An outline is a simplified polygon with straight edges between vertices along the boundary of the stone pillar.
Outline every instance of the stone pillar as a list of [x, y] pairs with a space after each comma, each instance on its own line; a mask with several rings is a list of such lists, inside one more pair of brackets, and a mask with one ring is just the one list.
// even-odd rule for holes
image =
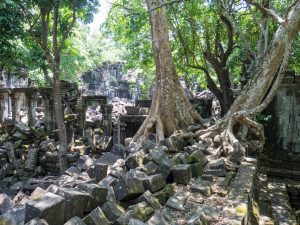
[[5, 98], [6, 100], [5, 99], [5, 103], [7, 110], [6, 109], [7, 112], [7, 116], [8, 118], [11, 114], [12, 107], [11, 106], [11, 98], [10, 94], [7, 94]]
[[11, 102], [12, 118], [13, 121], [17, 123], [20, 122], [20, 93], [16, 92], [12, 92], [11, 94], [10, 92]]
[[84, 130], [85, 128], [85, 122], [86, 108], [86, 104], [81, 96], [79, 96], [77, 102], [77, 112], [78, 128], [78, 132], [80, 136], [84, 136], [85, 132]]
[[120, 139], [122, 145], [125, 145], [126, 133], [126, 127], [127, 127], [126, 123], [121, 123], [121, 128], [120, 126], [121, 130], [121, 134]]
[[1, 93], [0, 96], [0, 123], [4, 122], [5, 112], [6, 107], [5, 106], [5, 95]]
[[36, 111], [38, 95], [37, 94], [35, 91], [31, 91], [24, 93], [26, 94], [27, 102], [27, 112], [28, 122], [28, 126], [34, 126], [36, 122]]
[[73, 149], [74, 139], [74, 125], [73, 127], [74, 121], [72, 120], [70, 120], [66, 122], [66, 126], [67, 140], [68, 146], [72, 149]]
[[104, 132], [106, 136], [111, 136], [112, 134], [112, 112], [113, 106], [111, 105], [102, 105], [102, 109], [103, 119]]
[[53, 99], [51, 95], [47, 93], [42, 93], [43, 100], [44, 104], [44, 114], [45, 126], [47, 133], [51, 133], [54, 129], [54, 109], [54, 103]]

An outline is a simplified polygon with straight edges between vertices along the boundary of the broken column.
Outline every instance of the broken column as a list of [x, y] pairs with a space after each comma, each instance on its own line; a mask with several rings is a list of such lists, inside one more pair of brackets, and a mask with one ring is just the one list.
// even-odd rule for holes
[[54, 101], [52, 97], [51, 90], [52, 89], [43, 89], [41, 90], [40, 91], [41, 96], [42, 94], [44, 105], [44, 113], [45, 127], [47, 132], [49, 133], [53, 131], [54, 129]]
[[18, 123], [19, 121], [20, 123], [20, 93], [18, 92], [12, 92], [11, 94], [10, 92], [11, 100], [12, 116], [13, 121]]
[[78, 127], [78, 131], [79, 135], [83, 136], [85, 132], [84, 133], [85, 122], [85, 118], [86, 108], [85, 103], [82, 97], [80, 95], [77, 100], [77, 113]]
[[5, 112], [6, 107], [5, 106], [5, 95], [2, 93], [0, 93], [0, 123], [4, 122]]
[[118, 129], [117, 134], [117, 138], [118, 144], [125, 144], [126, 134], [126, 123], [120, 121], [120, 119], [118, 120], [117, 129]]
[[74, 140], [74, 124], [73, 126], [74, 120], [68, 120], [66, 123], [67, 140], [68, 147], [69, 145], [72, 149], [73, 148]]
[[37, 94], [34, 90], [29, 90], [31, 91], [26, 91], [27, 105], [27, 112], [28, 122], [28, 126], [34, 126], [34, 125], [36, 121], [36, 111], [38, 95]]
[[102, 108], [103, 116], [103, 120], [104, 132], [106, 136], [111, 136], [112, 134], [112, 112], [113, 106], [111, 105], [103, 105]]

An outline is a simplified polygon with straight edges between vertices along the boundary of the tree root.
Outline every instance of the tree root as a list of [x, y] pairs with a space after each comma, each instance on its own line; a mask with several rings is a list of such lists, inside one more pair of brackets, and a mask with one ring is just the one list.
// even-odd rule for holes
[[232, 115], [228, 121], [223, 120], [219, 123], [208, 128], [203, 130], [198, 130], [194, 135], [198, 140], [207, 143], [210, 148], [218, 149], [214, 152], [214, 156], [218, 157], [223, 155], [235, 161], [235, 162], [242, 157], [247, 155], [247, 147], [251, 146], [254, 144], [249, 142], [254, 140], [247, 140], [246, 137], [238, 139], [241, 135], [234, 133], [234, 125], [246, 126], [248, 129], [248, 133], [250, 132], [257, 136], [260, 146], [257, 148], [261, 150], [265, 142], [264, 130], [262, 125], [256, 122], [245, 116], [241, 113], [236, 114]]

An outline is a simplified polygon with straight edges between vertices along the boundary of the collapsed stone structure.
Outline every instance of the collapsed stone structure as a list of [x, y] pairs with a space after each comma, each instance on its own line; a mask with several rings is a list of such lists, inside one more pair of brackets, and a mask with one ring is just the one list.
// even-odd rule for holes
[[[8, 204], [1, 204], [2, 215], [0, 219], [12, 224], [98, 224], [203, 224], [230, 224], [234, 221], [239, 224], [245, 215], [251, 216], [247, 209], [247, 199], [239, 197], [246, 194], [253, 185], [256, 161], [245, 158], [240, 167], [229, 163], [224, 158], [214, 159], [214, 150], [207, 147], [205, 143], [196, 141], [192, 136], [185, 140], [176, 135], [165, 139], [159, 144], [155, 144], [155, 136], [151, 136], [148, 140], [140, 143], [134, 143], [126, 147], [115, 145], [111, 152], [103, 154], [100, 158], [92, 158], [86, 155], [82, 155], [75, 164], [71, 167], [60, 177], [53, 177], [35, 178], [27, 180], [24, 185], [14, 185], [13, 189], [17, 195], [11, 200], [5, 193], [0, 196]], [[224, 204], [220, 204], [224, 196], [228, 196], [228, 200]], [[235, 212], [239, 208], [243, 211], [241, 215]], [[49, 149], [51, 145], [43, 145]], [[234, 177], [238, 178], [233, 182]], [[194, 130], [191, 126], [189, 130]]]
[[[178, 133], [156, 144], [155, 135], [150, 135], [149, 139], [142, 142], [127, 145], [126, 140], [133, 136], [145, 118], [151, 105], [151, 100], [141, 100], [131, 101], [112, 97], [118, 96], [125, 97], [120, 93], [109, 97], [94, 90], [102, 80], [95, 79], [88, 92], [82, 93], [74, 86], [64, 83], [63, 92], [65, 107], [65, 116], [69, 147], [68, 160], [70, 168], [62, 175], [58, 177], [58, 143], [56, 137], [51, 102], [51, 90], [46, 88], [25, 87], [1, 87], [0, 96], [11, 97], [10, 111], [2, 110], [3, 118], [12, 114], [12, 123], [2, 123], [3, 129], [0, 145], [0, 190], [0, 222], [7, 224], [91, 225], [114, 224], [148, 225], [181, 224], [291, 224], [296, 223], [296, 212], [299, 208], [299, 189], [296, 182], [287, 184], [277, 179], [279, 171], [287, 173], [282, 167], [293, 165], [288, 171], [291, 175], [290, 179], [295, 179], [297, 174], [297, 139], [284, 134], [280, 131], [277, 137], [284, 140], [279, 143], [288, 143], [282, 146], [296, 146], [292, 148], [281, 148], [290, 157], [284, 166], [281, 161], [275, 161], [273, 153], [265, 150], [258, 159], [244, 157], [239, 164], [231, 163], [216, 153], [217, 151], [193, 136], [197, 126], [188, 127], [189, 135], [183, 139]], [[288, 126], [280, 121], [287, 116], [280, 116], [279, 126], [289, 129], [297, 119], [297, 98], [297, 91], [295, 83], [287, 80], [280, 89], [274, 104], [288, 111], [283, 105], [294, 103], [292, 117]], [[190, 101], [205, 119], [208, 125], [215, 121], [210, 117], [217, 116], [211, 110], [214, 104], [213, 96], [204, 92]], [[20, 123], [22, 115], [18, 115], [19, 109], [22, 105], [34, 110], [28, 113], [28, 124]], [[116, 71], [114, 77], [119, 77], [121, 73], [118, 66], [103, 63], [101, 71]], [[16, 104], [16, 96], [24, 96], [24, 103]], [[35, 96], [31, 102], [31, 95]], [[51, 115], [47, 116], [47, 109]], [[295, 92], [290, 88], [295, 87]], [[275, 165], [280, 168], [271, 167]]]
[[121, 62], [114, 63], [110, 62], [103, 62], [101, 66], [92, 71], [90, 71], [82, 75], [82, 79], [86, 87], [86, 93], [97, 93], [97, 95], [104, 95], [111, 99], [116, 98], [114, 97], [132, 99], [136, 94], [136, 90], [129, 87], [129, 81], [133, 75], [129, 73], [125, 74], [123, 71], [125, 63]]

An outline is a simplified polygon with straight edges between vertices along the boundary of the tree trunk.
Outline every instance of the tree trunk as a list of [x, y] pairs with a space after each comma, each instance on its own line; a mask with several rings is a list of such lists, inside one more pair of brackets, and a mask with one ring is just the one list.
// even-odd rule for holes
[[218, 155], [223, 153], [231, 157], [239, 158], [245, 154], [245, 149], [242, 143], [235, 137], [233, 127], [237, 124], [246, 125], [253, 133], [257, 135], [262, 148], [264, 141], [263, 126], [253, 121], [254, 116], [262, 112], [270, 102], [276, 93], [278, 87], [283, 79], [289, 56], [291, 43], [300, 30], [300, 2], [298, 1], [292, 8], [287, 17], [287, 21], [279, 26], [264, 56], [258, 64], [255, 70], [254, 75], [236, 99], [229, 110], [220, 123], [205, 130], [201, 130], [197, 132], [197, 135], [200, 140], [205, 140], [212, 143], [216, 135], [220, 135], [222, 141], [217, 153]]
[[[233, 102], [233, 95], [231, 87], [231, 82], [229, 77], [229, 73], [228, 69], [224, 68], [226, 69], [221, 69], [221, 71], [219, 72], [217, 71], [219, 79], [221, 95], [222, 95], [220, 99], [217, 99], [220, 101], [221, 109], [221, 115], [223, 116], [227, 113], [231, 106]], [[226, 65], [226, 62], [225, 63]]]
[[65, 126], [64, 121], [63, 113], [62, 100], [60, 92], [61, 87], [60, 80], [59, 72], [55, 72], [53, 76], [53, 87], [54, 107], [56, 123], [58, 131], [59, 143], [59, 158], [60, 172], [63, 173], [68, 168], [67, 153], [67, 135]]
[[180, 84], [172, 58], [171, 51], [169, 44], [168, 27], [166, 18], [165, 7], [162, 7], [152, 10], [153, 8], [158, 7], [164, 3], [162, 0], [146, 0], [147, 6], [149, 11], [152, 37], [152, 44], [156, 68], [156, 80], [155, 91], [152, 100], [152, 104], [148, 116], [138, 131], [134, 138], [135, 141], [139, 138], [146, 138], [151, 133], [156, 133], [158, 141], [173, 134], [177, 130], [185, 129], [190, 125], [199, 121], [200, 117], [191, 105]]

